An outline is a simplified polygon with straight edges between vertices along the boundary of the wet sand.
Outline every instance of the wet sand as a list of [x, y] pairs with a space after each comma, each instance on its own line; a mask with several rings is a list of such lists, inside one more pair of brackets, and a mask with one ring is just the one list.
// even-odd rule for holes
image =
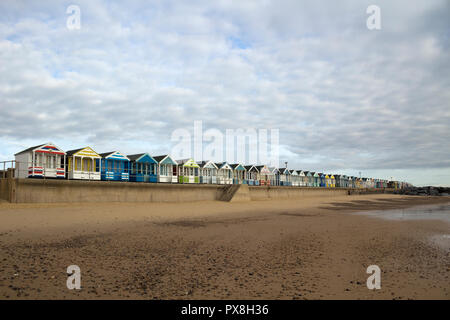
[[[243, 203], [205, 202], [180, 203], [98, 204], [18, 204], [0, 203], [0, 299], [450, 299], [450, 252], [433, 239], [450, 234], [450, 224], [444, 221], [434, 220], [391, 221], [352, 213], [360, 211], [402, 208], [417, 205], [450, 202], [450, 198], [380, 195], [345, 196], [332, 198], [305, 198], [298, 200], [256, 201]], [[68, 290], [66, 286], [66, 268], [74, 263], [81, 268], [81, 290]], [[378, 265], [382, 273], [380, 290], [368, 290], [366, 268], [373, 264]]]

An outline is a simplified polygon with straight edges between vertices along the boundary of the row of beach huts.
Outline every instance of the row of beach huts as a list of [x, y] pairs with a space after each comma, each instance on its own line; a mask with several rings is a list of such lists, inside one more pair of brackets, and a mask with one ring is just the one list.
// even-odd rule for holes
[[47, 143], [25, 149], [15, 155], [15, 169], [17, 178], [52, 178], [88, 180], [123, 181], [161, 183], [244, 184], [256, 186], [296, 186], [334, 188], [338, 187], [349, 188], [390, 188], [401, 189], [408, 185], [403, 182], [370, 178], [366, 178], [283, 168], [273, 168], [262, 165], [254, 165], [232, 164], [225, 162], [216, 163], [212, 161], [205, 161], [197, 162], [192, 159], [175, 160], [170, 155], [152, 156], [147, 153], [125, 155], [118, 151], [97, 154], [91, 147], [86, 147], [68, 151], [64, 151], [54, 144]]

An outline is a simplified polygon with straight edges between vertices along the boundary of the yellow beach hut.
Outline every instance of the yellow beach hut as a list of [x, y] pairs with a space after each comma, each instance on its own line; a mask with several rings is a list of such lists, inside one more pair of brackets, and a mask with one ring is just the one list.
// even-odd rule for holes
[[330, 186], [331, 188], [335, 188], [336, 186], [336, 180], [333, 174], [331, 174], [330, 177]]
[[101, 180], [101, 167], [101, 156], [90, 147], [85, 147], [77, 149], [66, 151], [67, 171], [67, 178], [70, 179], [95, 180]]

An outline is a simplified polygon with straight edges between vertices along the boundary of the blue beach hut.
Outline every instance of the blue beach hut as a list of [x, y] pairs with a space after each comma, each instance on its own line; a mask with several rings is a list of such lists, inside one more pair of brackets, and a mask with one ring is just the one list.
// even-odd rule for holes
[[326, 174], [323, 173], [319, 173], [319, 187], [326, 187]]
[[157, 182], [157, 170], [158, 162], [152, 157], [147, 153], [142, 153], [138, 154], [130, 155], [126, 156], [130, 159], [130, 169], [131, 173], [130, 177], [130, 181], [139, 182]]
[[101, 180], [114, 181], [129, 181], [130, 163], [130, 159], [126, 156], [118, 151], [111, 151], [113, 152], [100, 153], [101, 159], [96, 160], [96, 170], [99, 166], [99, 162], [101, 161], [101, 167], [100, 165], [101, 175]]
[[230, 166], [233, 170], [233, 184], [247, 184], [246, 174], [246, 170], [244, 166], [240, 164], [231, 164]]
[[291, 184], [291, 175], [288, 169], [286, 168], [280, 168], [278, 169], [279, 173], [279, 181], [281, 186], [290, 186]]

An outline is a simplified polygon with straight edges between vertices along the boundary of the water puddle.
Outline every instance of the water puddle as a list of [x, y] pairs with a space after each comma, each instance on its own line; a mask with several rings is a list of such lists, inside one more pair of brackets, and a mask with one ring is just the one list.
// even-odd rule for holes
[[[366, 211], [355, 213], [357, 214], [390, 220], [438, 220], [450, 223], [450, 203], [443, 204], [427, 205], [409, 207], [411, 208], [384, 210]], [[428, 238], [430, 242], [448, 252], [450, 252], [450, 234], [436, 234]]]
[[434, 244], [448, 252], [450, 252], [450, 234], [441, 234], [437, 235], [431, 236], [429, 240]]
[[385, 210], [378, 210], [357, 212], [356, 214], [358, 214], [392, 220], [438, 220], [445, 221], [450, 223], [450, 203], [443, 203], [445, 204], [424, 205], [420, 206], [416, 206], [408, 208]]

